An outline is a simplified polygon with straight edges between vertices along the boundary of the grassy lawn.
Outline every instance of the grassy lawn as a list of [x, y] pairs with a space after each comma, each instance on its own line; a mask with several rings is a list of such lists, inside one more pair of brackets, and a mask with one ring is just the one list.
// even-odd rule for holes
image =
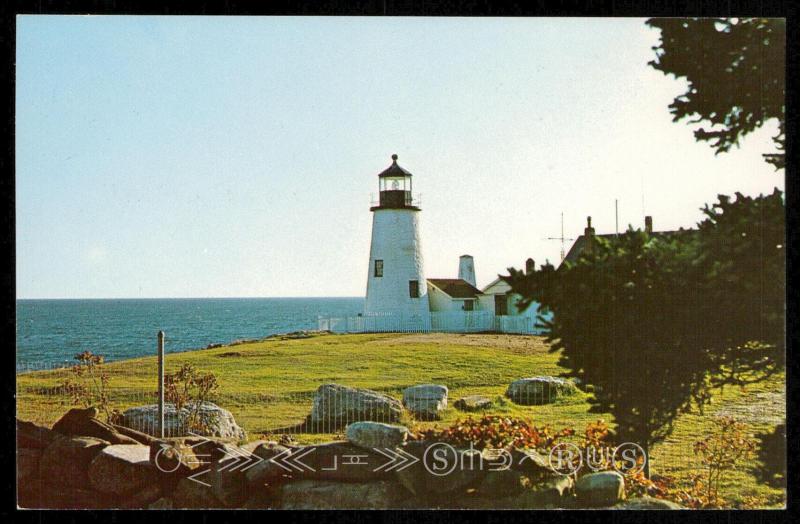
[[[326, 335], [303, 339], [275, 339], [212, 349], [168, 354], [166, 368], [169, 373], [186, 361], [201, 370], [215, 373], [221, 386], [216, 402], [231, 411], [239, 424], [247, 430], [250, 438], [301, 422], [310, 411], [314, 392], [322, 384], [332, 382], [379, 391], [401, 398], [402, 388], [421, 383], [445, 384], [450, 390], [450, 404], [463, 395], [482, 394], [497, 400], [491, 413], [522, 417], [538, 426], [573, 427], [582, 432], [586, 424], [601, 418], [611, 422], [611, 417], [588, 413], [587, 396], [583, 393], [543, 406], [519, 406], [502, 399], [507, 386], [514, 379], [535, 375], [557, 375], [564, 371], [541, 337], [506, 335], [416, 334], [371, 334], [367, 335]], [[718, 393], [703, 415], [691, 413], [680, 418], [670, 439], [651, 451], [652, 473], [685, 478], [694, 470], [692, 443], [711, 429], [710, 415], [728, 413], [751, 425], [755, 432], [770, 429], [785, 419], [785, 378], [781, 376], [747, 389], [728, 388]], [[67, 408], [64, 399], [48, 391], [70, 375], [66, 370], [21, 373], [17, 378], [17, 409], [19, 418], [51, 425]], [[112, 405], [119, 409], [153, 402], [157, 379], [157, 364], [154, 356], [105, 364], [110, 377]], [[755, 495], [775, 506], [783, 505], [784, 491], [758, 483], [750, 471], [752, 464], [744, 464], [729, 476], [722, 494], [731, 501]], [[419, 426], [446, 425], [466, 415], [449, 406], [441, 422], [420, 422]], [[333, 434], [306, 434], [295, 436], [301, 442], [314, 442], [332, 439]]]

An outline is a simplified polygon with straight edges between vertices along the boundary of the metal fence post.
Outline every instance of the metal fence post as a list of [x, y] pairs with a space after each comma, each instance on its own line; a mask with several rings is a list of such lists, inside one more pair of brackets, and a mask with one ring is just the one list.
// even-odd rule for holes
[[158, 397], [158, 433], [161, 438], [164, 438], [165, 434], [164, 427], [164, 340], [165, 336], [163, 331], [159, 331], [158, 334]]

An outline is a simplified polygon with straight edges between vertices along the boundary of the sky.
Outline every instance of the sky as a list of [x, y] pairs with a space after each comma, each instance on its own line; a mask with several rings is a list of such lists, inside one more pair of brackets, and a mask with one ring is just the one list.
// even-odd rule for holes
[[421, 194], [422, 247], [427, 278], [455, 278], [460, 254], [473, 254], [479, 288], [531, 256], [537, 263], [559, 261], [560, 235], [562, 212], [566, 238], [581, 235], [589, 214], [598, 233], [615, 232], [614, 201], [618, 199], [620, 229], [643, 226], [643, 215], [652, 215], [655, 230], [694, 226], [702, 217], [700, 208], [720, 194], [760, 194], [783, 188], [783, 174], [762, 161], [761, 154], [775, 151], [771, 141], [777, 127], [773, 122], [742, 140], [741, 148], [719, 156], [705, 143], [695, 142], [689, 125], [674, 122], [666, 107], [685, 85], [647, 66], [660, 34], [641, 19], [215, 17], [93, 16], [21, 16], [17, 17], [16, 167], [16, 281], [18, 298], [277, 297], [364, 296], [366, 287], [371, 223], [370, 198], [377, 193], [377, 176], [398, 153], [400, 165], [413, 173], [414, 189]]

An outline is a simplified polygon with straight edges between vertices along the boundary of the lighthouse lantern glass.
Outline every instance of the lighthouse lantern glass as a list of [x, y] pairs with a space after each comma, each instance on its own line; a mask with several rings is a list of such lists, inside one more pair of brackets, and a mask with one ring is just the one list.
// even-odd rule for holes
[[411, 191], [411, 181], [409, 176], [388, 176], [380, 178], [380, 191]]

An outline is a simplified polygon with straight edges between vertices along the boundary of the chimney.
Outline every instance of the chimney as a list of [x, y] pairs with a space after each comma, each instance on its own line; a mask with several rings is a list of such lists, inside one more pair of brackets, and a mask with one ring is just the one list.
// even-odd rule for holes
[[652, 216], [645, 216], [645, 232], [651, 235], [653, 231], [653, 227]]
[[592, 228], [591, 220], [592, 220], [591, 216], [587, 216], [587, 226], [584, 231], [584, 235], [587, 237], [594, 236], [595, 231], [593, 227]]
[[584, 249], [583, 250], [588, 253], [592, 252], [594, 248], [593, 246], [594, 242], [595, 230], [592, 226], [591, 221], [592, 220], [591, 216], [587, 216], [587, 226], [584, 231], [584, 235], [586, 240]]
[[458, 278], [464, 280], [469, 283], [473, 286], [477, 287], [476, 282], [474, 265], [474, 261], [472, 256], [468, 255], [461, 255], [459, 263], [459, 267]]
[[529, 275], [535, 272], [535, 263], [533, 259], [532, 258], [528, 258], [525, 263], [525, 273]]

